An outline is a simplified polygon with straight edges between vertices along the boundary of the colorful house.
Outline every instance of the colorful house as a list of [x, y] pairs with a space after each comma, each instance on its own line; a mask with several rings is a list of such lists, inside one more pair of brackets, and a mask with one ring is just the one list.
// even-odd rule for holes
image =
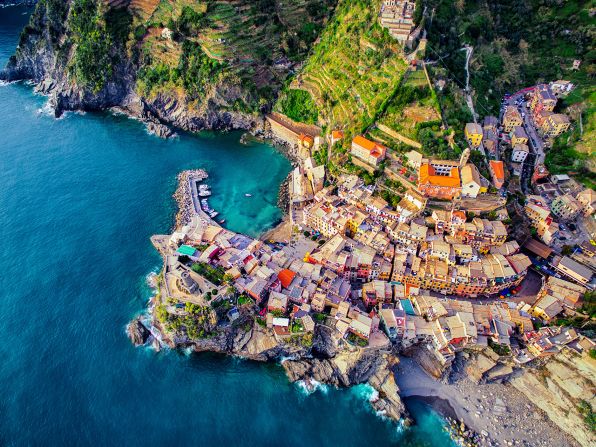
[[419, 170], [418, 184], [418, 188], [425, 196], [440, 199], [452, 199], [460, 195], [461, 191], [461, 184], [459, 170], [457, 166], [453, 166], [449, 168], [448, 174], [441, 174], [429, 161], [422, 164]]
[[357, 136], [352, 140], [351, 154], [366, 163], [376, 168], [386, 157], [387, 148], [379, 143], [367, 139], [362, 136]]
[[474, 123], [467, 123], [465, 127], [465, 135], [472, 147], [477, 148], [481, 145], [483, 137], [483, 131], [482, 127], [478, 124]]
[[500, 189], [503, 185], [505, 180], [504, 165], [502, 161], [490, 160], [489, 168], [495, 188]]

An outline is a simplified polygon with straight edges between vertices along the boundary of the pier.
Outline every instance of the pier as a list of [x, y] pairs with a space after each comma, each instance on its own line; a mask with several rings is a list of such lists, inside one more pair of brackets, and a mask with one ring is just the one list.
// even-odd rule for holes
[[206, 200], [206, 198], [201, 198], [197, 185], [208, 178], [208, 173], [202, 169], [196, 170], [187, 170], [180, 173], [178, 177], [179, 183], [178, 189], [174, 195], [179, 207], [179, 211], [176, 218], [176, 227], [181, 227], [190, 223], [193, 217], [197, 216], [203, 221], [212, 225], [221, 226], [207, 211], [205, 206], [201, 205], [201, 200]]

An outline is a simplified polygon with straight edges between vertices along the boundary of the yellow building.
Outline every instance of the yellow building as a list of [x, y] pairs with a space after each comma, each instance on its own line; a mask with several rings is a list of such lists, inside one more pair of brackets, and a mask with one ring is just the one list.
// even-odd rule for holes
[[479, 147], [482, 142], [483, 135], [483, 131], [482, 127], [478, 124], [474, 123], [467, 123], [465, 127], [465, 135], [468, 140], [472, 146], [476, 148]]
[[515, 126], [512, 132], [511, 139], [511, 145], [514, 146], [520, 144], [526, 144], [528, 141], [528, 137], [524, 129], [520, 126]]
[[512, 132], [515, 126], [521, 126], [523, 122], [522, 118], [520, 114], [517, 109], [513, 106], [507, 106], [506, 110], [503, 117], [503, 127], [505, 132]]
[[558, 136], [568, 130], [570, 123], [569, 119], [566, 115], [562, 114], [553, 114], [548, 116], [544, 122], [542, 128], [545, 135], [550, 137], [554, 137]]

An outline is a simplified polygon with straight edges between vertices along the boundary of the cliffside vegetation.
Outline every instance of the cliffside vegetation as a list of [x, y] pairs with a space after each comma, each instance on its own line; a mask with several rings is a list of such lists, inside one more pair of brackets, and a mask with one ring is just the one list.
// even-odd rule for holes
[[378, 23], [376, 17], [379, 11], [380, 0], [340, 0], [334, 14], [315, 45], [304, 67], [287, 89], [300, 89], [309, 92], [319, 111], [319, 121], [330, 128], [341, 127], [349, 134], [358, 133], [370, 126], [383, 111], [399, 85], [406, 68], [401, 48]]
[[132, 0], [130, 7], [134, 14], [134, 43], [131, 47], [138, 55], [139, 66], [138, 89], [143, 95], [175, 94], [198, 108], [208, 106], [203, 99], [213, 96], [212, 88], [234, 91], [220, 103], [220, 108], [248, 112], [254, 112], [270, 107], [277, 92], [281, 87], [294, 63], [303, 59], [333, 9], [333, 0], [300, 0], [287, 3], [277, 0], [176, 1], [148, 1]]

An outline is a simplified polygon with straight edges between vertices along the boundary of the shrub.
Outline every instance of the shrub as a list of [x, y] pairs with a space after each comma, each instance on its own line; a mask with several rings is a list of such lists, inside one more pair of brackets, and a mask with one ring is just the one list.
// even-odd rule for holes
[[290, 89], [285, 93], [285, 97], [280, 101], [279, 105], [280, 111], [293, 120], [309, 124], [315, 124], [318, 119], [318, 111], [311, 96], [307, 91], [295, 89]]

